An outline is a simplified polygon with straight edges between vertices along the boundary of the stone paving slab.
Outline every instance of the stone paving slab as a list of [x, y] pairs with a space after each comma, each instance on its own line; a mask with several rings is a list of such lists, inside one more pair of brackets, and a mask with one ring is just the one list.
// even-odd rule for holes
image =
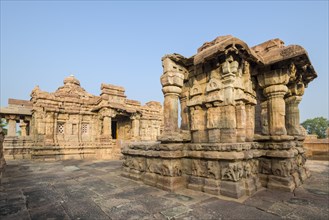
[[176, 192], [167, 192], [120, 176], [122, 161], [86, 160], [49, 161], [32, 161], [23, 160], [19, 161], [9, 161], [0, 186], [0, 219], [115, 219], [251, 219], [329, 219], [329, 161], [308, 161], [307, 165], [313, 174], [303, 185], [291, 193], [263, 189], [251, 197], [237, 200], [220, 196], [215, 196], [187, 189], [183, 189]]

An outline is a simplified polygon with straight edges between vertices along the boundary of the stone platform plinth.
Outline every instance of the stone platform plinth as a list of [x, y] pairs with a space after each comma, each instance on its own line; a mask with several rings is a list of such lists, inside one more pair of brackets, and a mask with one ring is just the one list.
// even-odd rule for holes
[[284, 142], [257, 142], [235, 143], [181, 143], [165, 144], [158, 142], [139, 142], [128, 144], [123, 148], [124, 162], [123, 176], [136, 180], [142, 181], [146, 184], [170, 191], [174, 191], [181, 188], [187, 188], [216, 195], [221, 195], [235, 198], [239, 198], [246, 195], [251, 195], [263, 187], [282, 190], [291, 192], [303, 182], [310, 175], [304, 166], [306, 160], [301, 141], [286, 141]]

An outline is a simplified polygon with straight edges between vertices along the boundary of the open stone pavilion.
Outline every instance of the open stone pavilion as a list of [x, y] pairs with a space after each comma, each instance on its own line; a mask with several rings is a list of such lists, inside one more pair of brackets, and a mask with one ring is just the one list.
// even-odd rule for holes
[[[150, 143], [144, 142], [128, 144], [122, 151], [125, 157], [124, 172], [125, 176], [165, 190], [175, 190], [182, 187], [217, 195], [239, 198], [245, 195], [251, 195], [262, 187], [287, 191], [292, 191], [302, 183], [310, 174], [305, 167], [306, 156], [303, 147], [304, 138], [300, 126], [298, 105], [308, 84], [317, 76], [305, 51], [301, 46], [295, 45], [285, 46], [281, 39], [270, 40], [250, 48], [245, 42], [232, 36], [223, 36], [203, 44], [194, 56], [186, 58], [178, 54], [167, 55], [162, 58], [163, 66], [163, 74], [161, 78], [162, 89], [164, 96], [164, 129], [162, 135], [158, 137], [159, 142]], [[181, 124], [178, 128], [178, 104], [181, 110]]]

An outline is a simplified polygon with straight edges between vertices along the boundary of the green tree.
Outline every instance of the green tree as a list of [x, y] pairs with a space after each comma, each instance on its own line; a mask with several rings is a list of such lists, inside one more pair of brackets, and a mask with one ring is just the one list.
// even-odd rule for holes
[[7, 134], [7, 127], [6, 129], [7, 124], [6, 120], [2, 118], [0, 120], [0, 127], [2, 128], [5, 135]]
[[323, 117], [315, 117], [317, 118], [309, 119], [308, 119], [302, 123], [301, 124], [306, 130], [308, 134], [315, 134], [319, 137], [317, 138], [325, 138], [326, 136], [326, 131], [329, 126], [329, 120]]

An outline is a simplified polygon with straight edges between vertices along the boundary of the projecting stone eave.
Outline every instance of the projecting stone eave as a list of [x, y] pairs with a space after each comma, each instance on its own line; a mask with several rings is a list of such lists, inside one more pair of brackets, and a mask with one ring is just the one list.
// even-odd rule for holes
[[239, 52], [239, 53], [247, 55], [243, 58], [250, 62], [259, 63], [257, 64], [262, 64], [263, 62], [262, 58], [257, 55], [254, 51], [250, 49], [248, 45], [243, 41], [237, 38], [230, 35], [226, 35], [228, 36], [221, 36], [210, 42], [208, 42], [204, 44], [198, 49], [198, 53], [194, 56], [194, 65], [197, 65], [213, 58], [219, 55], [220, 54], [226, 54], [231, 51]]
[[188, 67], [193, 65], [194, 55], [188, 58], [183, 56], [183, 55], [176, 53], [172, 53], [174, 54], [168, 54], [164, 55], [161, 59], [162, 61], [166, 59], [167, 58], [168, 58], [178, 64], [184, 66], [182, 67], [188, 68]]
[[298, 45], [289, 45], [283, 47], [274, 49], [269, 51], [263, 51], [261, 56], [262, 56], [265, 62], [265, 66], [284, 66], [282, 65], [293, 63], [299, 71], [299, 73], [301, 73], [305, 86], [317, 77], [317, 74], [312, 65], [307, 52], [304, 48]]

